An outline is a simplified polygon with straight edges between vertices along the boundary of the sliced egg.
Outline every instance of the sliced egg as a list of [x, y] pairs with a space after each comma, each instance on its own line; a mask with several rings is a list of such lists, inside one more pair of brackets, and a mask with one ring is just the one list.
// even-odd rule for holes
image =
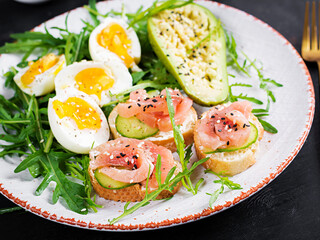
[[112, 94], [116, 94], [125, 90], [132, 86], [132, 79], [131, 75], [126, 67], [120, 62], [109, 63], [103, 62], [83, 61], [81, 62], [74, 63], [66, 67], [56, 76], [55, 81], [55, 88], [58, 95], [60, 91], [65, 91], [66, 88], [74, 88], [89, 95], [91, 97], [101, 106], [105, 105], [111, 101], [110, 93]]
[[57, 141], [65, 148], [75, 153], [86, 154], [93, 148], [109, 140], [109, 128], [106, 117], [96, 102], [90, 97], [87, 94], [80, 92], [73, 88], [66, 88], [53, 98], [49, 99], [48, 108], [48, 117], [51, 130]]
[[134, 71], [138, 71], [140, 70], [137, 65], [139, 63], [141, 56], [141, 48], [139, 40], [135, 31], [131, 28], [128, 29], [128, 25], [124, 20], [108, 17], [99, 25], [93, 30], [90, 36], [89, 41], [89, 48], [90, 54], [93, 60], [96, 61], [110, 62], [119, 61], [119, 60], [125, 64], [127, 68], [130, 68]]
[[51, 92], [55, 89], [54, 80], [56, 76], [65, 66], [65, 59], [64, 55], [58, 56], [52, 53], [50, 53], [36, 61], [30, 61], [27, 67], [20, 69], [18, 73], [15, 75], [14, 80], [21, 90], [30, 95], [40, 96], [45, 95]]

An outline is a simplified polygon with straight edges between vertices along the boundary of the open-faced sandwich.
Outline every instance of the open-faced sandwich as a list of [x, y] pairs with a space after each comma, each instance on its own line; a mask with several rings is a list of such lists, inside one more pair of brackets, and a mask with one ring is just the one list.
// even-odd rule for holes
[[[181, 171], [181, 166], [180, 162], [175, 161], [171, 151], [161, 146], [158, 146], [149, 141], [146, 141], [121, 137], [115, 140], [109, 141], [97, 147], [90, 151], [90, 155], [91, 161], [88, 169], [93, 187], [98, 195], [106, 199], [117, 201], [128, 201], [135, 202], [144, 199], [146, 190], [150, 193], [158, 188], [158, 180], [156, 174], [156, 165], [159, 154], [161, 158], [160, 173], [162, 183], [164, 182], [170, 170], [175, 167], [175, 174]], [[165, 190], [158, 195], [157, 199], [167, 198], [175, 194], [182, 184], [178, 183], [174, 188], [172, 192]]]
[[[158, 145], [166, 147], [172, 151], [176, 150], [172, 127], [168, 111], [166, 99], [166, 92], [164, 89], [158, 96], [149, 96], [145, 90], [141, 89], [130, 93], [130, 98], [127, 102], [118, 104], [110, 114], [108, 118], [111, 132], [114, 138], [124, 137], [148, 140]], [[179, 90], [172, 90], [171, 88], [170, 93], [172, 97], [173, 104], [175, 111], [175, 121], [177, 125], [181, 125], [181, 129], [186, 145], [190, 145], [193, 141], [193, 131], [195, 123], [197, 119], [197, 114], [195, 110], [192, 106], [193, 102], [190, 98], [183, 96]]]
[[259, 140], [263, 137], [264, 130], [257, 118], [251, 113], [252, 109], [251, 105], [247, 100], [230, 104], [219, 105], [212, 108], [208, 111], [203, 113], [197, 122], [194, 131], [194, 142], [197, 155], [199, 159], [206, 157], [211, 157], [203, 164], [205, 168], [210, 169], [217, 173], [222, 173], [228, 175], [235, 175], [245, 170], [255, 163], [255, 156], [259, 146]]

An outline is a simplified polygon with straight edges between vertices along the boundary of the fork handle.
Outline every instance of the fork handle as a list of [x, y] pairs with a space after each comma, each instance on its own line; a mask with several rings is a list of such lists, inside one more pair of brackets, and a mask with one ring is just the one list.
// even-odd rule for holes
[[320, 84], [320, 61], [317, 61], [318, 69], [319, 77], [318, 81], [319, 79], [319, 86]]

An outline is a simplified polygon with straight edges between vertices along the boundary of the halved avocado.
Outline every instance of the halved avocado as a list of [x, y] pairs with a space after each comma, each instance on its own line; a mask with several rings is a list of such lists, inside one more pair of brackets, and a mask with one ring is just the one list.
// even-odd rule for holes
[[148, 19], [148, 36], [152, 47], [154, 51], [170, 73], [175, 77], [187, 95], [199, 104], [208, 106], [215, 105], [224, 101], [228, 96], [228, 79], [226, 59], [226, 46], [224, 32], [218, 19], [206, 8], [195, 3], [191, 3], [182, 7], [170, 10], [163, 11], [155, 15]]

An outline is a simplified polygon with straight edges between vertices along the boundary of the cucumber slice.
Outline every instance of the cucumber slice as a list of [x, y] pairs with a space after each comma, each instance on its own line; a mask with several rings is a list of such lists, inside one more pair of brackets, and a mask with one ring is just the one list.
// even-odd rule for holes
[[136, 183], [133, 183], [131, 184], [118, 181], [115, 180], [104, 174], [99, 170], [101, 169], [97, 169], [96, 171], [95, 169], [94, 175], [99, 184], [103, 187], [107, 189], [115, 190], [120, 189], [122, 189], [133, 185]]
[[115, 122], [116, 129], [118, 133], [125, 137], [139, 139], [144, 139], [148, 137], [152, 136], [158, 133], [159, 129], [151, 127], [146, 124], [138, 119], [138, 118], [134, 116], [129, 118], [125, 118], [118, 115]]
[[250, 127], [251, 129], [249, 137], [246, 142], [242, 146], [238, 147], [232, 147], [220, 149], [216, 149], [215, 151], [207, 152], [204, 153], [209, 154], [220, 152], [231, 152], [247, 148], [251, 145], [257, 141], [258, 137], [258, 130], [256, 126], [252, 123], [250, 121]]
[[159, 95], [160, 95], [160, 91], [158, 90], [150, 90], [152, 91], [148, 91], [147, 93], [151, 99], [152, 98], [153, 98]]

